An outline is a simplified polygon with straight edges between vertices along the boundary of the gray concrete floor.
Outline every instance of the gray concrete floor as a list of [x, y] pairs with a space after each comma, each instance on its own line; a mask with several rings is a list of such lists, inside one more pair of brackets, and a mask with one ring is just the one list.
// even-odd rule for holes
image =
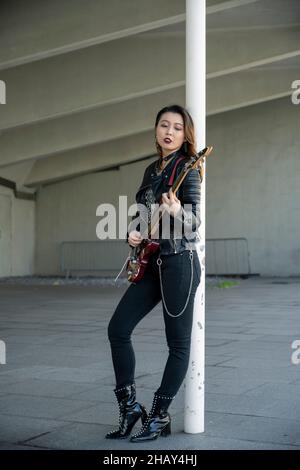
[[[300, 449], [300, 366], [292, 363], [292, 342], [300, 339], [300, 279], [286, 279], [251, 278], [244, 280], [238, 279], [238, 285], [223, 290], [207, 280], [206, 297], [206, 422], [205, 433], [194, 435], [183, 433], [183, 386], [169, 409], [172, 416], [172, 435], [152, 442], [135, 444], [127, 441], [109, 441], [104, 438], [106, 433], [115, 428], [118, 418], [118, 410], [113, 392], [114, 380], [107, 334], [108, 321], [127, 286], [78, 285], [54, 281], [42, 284], [0, 283], [0, 339], [6, 343], [6, 364], [0, 365], [0, 449], [210, 449]], [[149, 408], [153, 392], [159, 385], [167, 354], [160, 306], [157, 306], [136, 328], [133, 340], [136, 352], [136, 379], [138, 399]]]

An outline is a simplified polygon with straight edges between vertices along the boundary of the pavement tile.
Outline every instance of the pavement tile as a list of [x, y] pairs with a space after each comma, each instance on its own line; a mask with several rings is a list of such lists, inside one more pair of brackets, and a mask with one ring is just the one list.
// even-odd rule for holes
[[[172, 436], [136, 446], [126, 440], [115, 442], [105, 439], [105, 434], [115, 428], [118, 418], [118, 409], [114, 393], [115, 381], [107, 333], [108, 322], [127, 286], [91, 284], [86, 280], [64, 284], [62, 279], [57, 286], [45, 282], [18, 284], [0, 282], [0, 337], [7, 342], [7, 365], [0, 365], [0, 449], [150, 449], [300, 449], [300, 367], [291, 363], [292, 342], [299, 337], [300, 326], [299, 309], [299, 293], [300, 279], [286, 279], [280, 285], [280, 279], [250, 278], [229, 289], [221, 289], [207, 282], [206, 306], [205, 433], [184, 434], [184, 384], [180, 389], [170, 408], [172, 419]], [[136, 353], [136, 373], [137, 399], [150, 408], [154, 392], [160, 383], [168, 353], [160, 304], [136, 328], [133, 335], [133, 343]]]

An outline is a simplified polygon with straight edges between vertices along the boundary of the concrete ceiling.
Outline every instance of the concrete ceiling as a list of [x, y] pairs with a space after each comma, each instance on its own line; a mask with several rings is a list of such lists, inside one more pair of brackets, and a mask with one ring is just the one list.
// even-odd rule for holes
[[[33, 192], [41, 185], [138, 160], [154, 153], [154, 120], [157, 112], [163, 105], [175, 102], [185, 105], [185, 0], [131, 0], [127, 2], [120, 0], [85, 0], [54, 0], [50, 2], [12, 0], [1, 5], [0, 78], [6, 82], [7, 104], [0, 106], [0, 176], [15, 181], [20, 188]], [[300, 0], [207, 0], [207, 114], [211, 115], [290, 95], [292, 82], [300, 77]]]

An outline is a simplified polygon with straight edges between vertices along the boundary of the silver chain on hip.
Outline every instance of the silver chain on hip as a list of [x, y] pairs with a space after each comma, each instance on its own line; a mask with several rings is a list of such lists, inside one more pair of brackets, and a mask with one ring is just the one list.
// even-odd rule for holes
[[161, 288], [162, 300], [165, 308], [168, 315], [174, 318], [179, 317], [184, 311], [188, 303], [190, 297], [193, 279], [193, 251], [189, 249], [189, 254], [191, 269], [191, 274], [189, 290], [188, 294], [187, 299], [183, 308], [177, 315], [173, 315], [168, 309], [166, 305], [165, 297], [164, 297], [162, 281], [161, 268], [162, 261], [160, 255], [157, 259], [157, 264], [159, 268], [160, 288]]

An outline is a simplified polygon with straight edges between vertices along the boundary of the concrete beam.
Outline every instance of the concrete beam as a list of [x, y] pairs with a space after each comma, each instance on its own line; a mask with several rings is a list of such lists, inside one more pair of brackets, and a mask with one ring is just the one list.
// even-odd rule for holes
[[[81, 0], [72, 0], [71, 9], [69, 0], [53, 0], [49, 2], [11, 0], [1, 6], [2, 29], [0, 60], [0, 70], [18, 66], [100, 44], [175, 24], [185, 22], [185, 0], [179, 0], [136, 0], [131, 0], [127, 2], [120, 0], [112, 0], [106, 2], [87, 0], [83, 4]], [[260, 1], [261, 0], [207, 0], [207, 14], [213, 14]]]
[[93, 145], [68, 152], [63, 152], [51, 157], [36, 161], [32, 169], [25, 182], [26, 187], [33, 187], [68, 178], [80, 176], [80, 175], [106, 169], [126, 163], [136, 162], [137, 158], [143, 158], [155, 154], [156, 150], [153, 135], [153, 131], [151, 130], [111, 141]]
[[[163, 103], [171, 103], [176, 102], [184, 104], [184, 86], [139, 98], [86, 112], [64, 117], [30, 126], [17, 128], [3, 133], [0, 138], [1, 150], [0, 168], [15, 163], [32, 159], [43, 159], [50, 156], [70, 152], [93, 144], [107, 142], [153, 129], [153, 125], [156, 113]], [[296, 69], [290, 68], [277, 70], [267, 69], [255, 69], [209, 80], [207, 88], [207, 113], [210, 115], [292, 94], [291, 83], [297, 78]]]
[[[152, 118], [145, 120], [146, 116], [141, 114], [138, 119], [144, 119], [142, 125], [146, 130], [140, 132], [139, 121], [135, 120], [134, 127], [138, 133], [128, 136], [120, 137], [114, 140], [64, 152], [37, 161], [24, 184], [35, 187], [40, 184], [105, 168], [109, 166], [132, 161], [152, 154], [155, 150], [153, 139], [153, 113]], [[256, 70], [240, 73], [233, 77], [217, 78], [209, 82], [207, 98], [209, 115], [231, 110], [284, 96], [291, 95], [291, 82], [295, 76], [295, 70], [291, 69], [274, 70]], [[180, 103], [184, 97], [183, 87], [180, 91]], [[171, 102], [160, 97], [156, 102]], [[226, 97], [222, 91], [222, 88], [226, 89]], [[134, 119], [133, 113], [130, 119]], [[142, 104], [138, 107], [143, 108]]]
[[1, 153], [0, 168], [10, 164], [33, 159], [38, 159], [98, 143], [105, 142], [131, 135], [153, 128], [155, 118], [157, 111], [165, 102], [170, 103], [175, 102], [184, 104], [184, 87], [151, 95], [144, 96], [127, 101], [55, 119], [46, 121], [33, 125], [16, 128], [2, 133], [0, 140]]
[[27, 160], [27, 161], [7, 166], [1, 168], [0, 173], [0, 177], [14, 182], [18, 191], [31, 193], [35, 190], [28, 187], [25, 187], [25, 183], [33, 168], [34, 168], [35, 162], [34, 160]]
[[91, 0], [71, 0], [53, 0], [49, 2], [42, 2], [34, 0], [23, 1], [11, 0], [1, 7], [2, 27], [0, 69], [13, 67], [67, 53], [136, 34], [148, 30], [183, 21], [184, 1], [180, 0], [169, 0], [162, 2], [158, 0], [131, 0], [127, 2], [120, 0], [112, 0], [108, 2]]
[[[45, 60], [3, 71], [0, 78], [5, 81], [7, 90], [7, 101], [4, 112], [0, 114], [0, 130], [26, 125], [83, 111], [93, 109], [154, 92], [160, 89], [172, 88], [177, 80], [184, 81], [184, 67], [179, 67], [177, 63], [184, 63], [184, 41], [180, 38], [175, 39], [166, 38], [162, 41], [139, 38], [127, 38], [120, 41], [114, 41], [108, 44], [103, 44]], [[176, 50], [176, 62], [173, 54], [169, 54], [171, 50]]]
[[228, 1], [220, 0], [206, 0], [207, 9], [206, 7], [207, 14], [212, 14], [232, 9], [233, 8], [241, 7], [252, 3], [256, 3], [262, 1], [260, 0], [226, 0]]
[[234, 74], [216, 78], [209, 81], [207, 91], [208, 115], [211, 115], [271, 100], [291, 95], [293, 91], [291, 87], [292, 83], [297, 77], [297, 68], [292, 68], [272, 69], [258, 68]]
[[208, 64], [207, 77], [208, 79], [245, 70], [262, 65], [268, 64], [293, 57], [300, 56], [300, 25], [291, 27], [277, 27], [279, 28], [241, 30], [237, 31], [209, 32], [207, 42], [207, 52]]
[[[7, 129], [88, 110], [184, 85], [184, 68], [177, 65], [184, 64], [185, 56], [184, 39], [179, 37], [171, 38], [166, 37], [153, 39], [139, 37], [118, 41], [76, 52], [4, 71], [1, 75], [7, 86], [7, 102], [4, 112], [0, 116], [0, 130]], [[213, 78], [285, 58], [300, 55], [300, 28], [280, 28], [264, 32], [247, 32], [210, 34], [208, 42], [208, 78]], [[170, 52], [176, 50], [176, 61]]]

